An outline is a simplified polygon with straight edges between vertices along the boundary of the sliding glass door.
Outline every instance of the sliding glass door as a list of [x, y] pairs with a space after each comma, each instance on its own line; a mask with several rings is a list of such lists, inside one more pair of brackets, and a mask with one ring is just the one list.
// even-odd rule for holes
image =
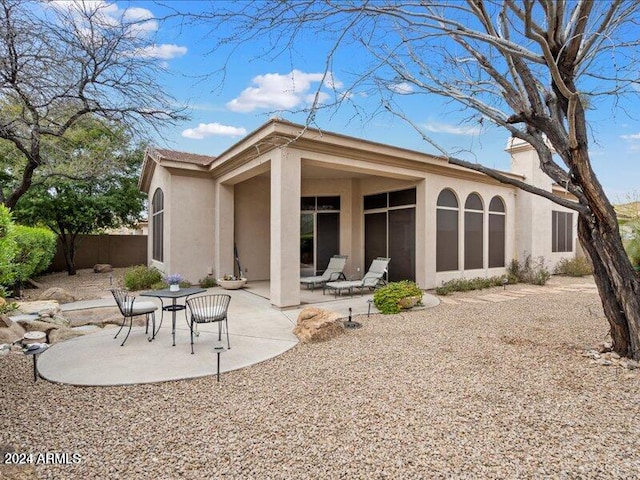
[[301, 270], [301, 276], [308, 276], [321, 275], [327, 267], [331, 257], [340, 253], [339, 248], [339, 239], [340, 197], [303, 197], [301, 203], [301, 232], [300, 236]]

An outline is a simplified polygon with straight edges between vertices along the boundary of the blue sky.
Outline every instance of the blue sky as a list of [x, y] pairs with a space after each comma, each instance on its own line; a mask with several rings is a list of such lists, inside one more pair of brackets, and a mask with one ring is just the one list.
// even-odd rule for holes
[[[298, 123], [305, 123], [306, 114], [290, 112], [306, 107], [320, 85], [324, 66], [323, 43], [321, 39], [312, 38], [298, 44], [296, 50], [276, 58], [258, 59], [263, 46], [257, 43], [243, 46], [227, 66], [224, 79], [217, 73], [227, 56], [211, 50], [212, 44], [205, 39], [206, 29], [202, 26], [184, 26], [173, 21], [157, 25], [155, 33], [156, 57], [167, 66], [168, 73], [162, 80], [168, 92], [175, 97], [179, 105], [189, 106], [190, 119], [164, 132], [164, 139], [157, 142], [164, 147], [201, 154], [216, 155], [265, 122], [274, 114]], [[590, 145], [592, 162], [600, 180], [612, 201], [618, 202], [640, 190], [640, 121], [637, 117], [640, 101], [637, 97], [623, 100], [624, 111], [617, 111], [606, 105], [597, 105], [588, 112], [592, 136]], [[509, 157], [504, 150], [508, 137], [507, 131], [497, 127], [479, 129], [460, 123], [466, 116], [454, 106], [437, 97], [412, 97], [405, 99], [399, 97], [399, 101], [412, 121], [419, 125], [437, 142], [455, 155], [503, 170], [509, 170]], [[380, 111], [378, 97], [363, 89], [353, 92], [352, 100], [363, 111], [357, 116], [354, 107], [346, 104], [336, 111], [318, 113], [316, 124], [323, 129], [430, 153], [438, 153], [434, 147], [424, 141], [412, 127], [398, 117]], [[343, 88], [350, 71], [357, 70], [358, 52], [352, 49], [333, 68], [333, 84], [338, 92]], [[162, 16], [162, 7], [148, 2], [135, 2], [127, 5], [150, 10], [151, 15]], [[180, 2], [181, 10], [203, 8], [204, 4]], [[330, 99], [335, 93], [326, 83], [320, 91]]]

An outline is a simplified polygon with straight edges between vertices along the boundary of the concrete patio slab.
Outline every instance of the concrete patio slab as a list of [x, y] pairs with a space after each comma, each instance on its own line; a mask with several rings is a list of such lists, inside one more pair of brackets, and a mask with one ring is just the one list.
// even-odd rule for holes
[[[219, 346], [217, 324], [199, 324], [200, 335], [195, 342], [195, 355], [191, 354], [189, 328], [183, 311], [176, 314], [176, 347], [172, 346], [171, 325], [171, 314], [166, 312], [161, 327], [154, 341], [149, 342], [142, 327], [134, 327], [125, 345], [120, 347], [126, 328], [114, 339], [117, 328], [108, 328], [54, 345], [41, 355], [38, 362], [39, 374], [49, 381], [82, 386], [100, 386], [151, 383], [216, 375], [217, 357], [214, 347]], [[221, 354], [220, 372], [226, 372], [246, 367], [279, 355], [296, 345], [299, 339], [291, 332], [303, 307], [315, 306], [337, 312], [345, 318], [351, 307], [353, 315], [366, 314], [370, 308], [372, 314], [378, 312], [370, 301], [374, 295], [337, 297], [325, 296], [325, 302], [304, 305], [297, 309], [282, 311], [272, 308], [269, 300], [248, 290], [226, 290], [216, 287], [206, 293], [228, 293], [232, 298], [229, 308], [229, 326], [231, 349]], [[96, 300], [65, 304], [65, 311], [114, 306], [113, 301]], [[425, 293], [423, 302], [427, 308], [440, 303], [436, 297]], [[159, 299], [144, 298], [148, 301], [154, 301], [160, 307]], [[156, 312], [156, 322], [160, 322], [160, 313]], [[322, 290], [310, 293], [322, 295]], [[226, 336], [222, 342], [226, 347]]]

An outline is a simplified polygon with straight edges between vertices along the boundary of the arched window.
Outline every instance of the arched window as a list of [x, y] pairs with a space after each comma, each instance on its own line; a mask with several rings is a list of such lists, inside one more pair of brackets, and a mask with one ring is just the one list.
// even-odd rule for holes
[[505, 267], [505, 238], [506, 212], [503, 200], [499, 196], [494, 196], [491, 201], [489, 207], [489, 268], [500, 267]]
[[163, 227], [164, 205], [164, 196], [162, 191], [159, 187], [153, 195], [152, 204], [152, 259], [162, 262], [163, 260]]
[[483, 268], [483, 254], [484, 250], [483, 245], [483, 205], [480, 196], [475, 193], [471, 193], [467, 198], [465, 203], [464, 222], [464, 269], [466, 270]]
[[437, 222], [436, 245], [436, 272], [445, 271], [458, 270], [458, 201], [455, 194], [450, 189], [445, 189], [441, 191], [437, 200]]

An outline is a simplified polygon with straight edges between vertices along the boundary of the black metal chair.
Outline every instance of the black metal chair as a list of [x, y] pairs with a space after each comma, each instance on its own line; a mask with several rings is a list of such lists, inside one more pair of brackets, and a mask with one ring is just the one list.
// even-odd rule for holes
[[227, 314], [228, 308], [232, 296], [225, 294], [215, 294], [213, 295], [206, 295], [187, 299], [186, 303], [190, 313], [189, 329], [190, 328], [192, 355], [194, 352], [194, 324], [209, 323], [218, 322], [218, 340], [221, 341], [222, 337], [222, 325], [224, 321], [227, 339], [227, 348], [230, 349]]
[[[148, 334], [149, 318], [151, 315], [152, 323], [152, 333], [155, 334], [155, 312], [158, 308], [153, 302], [140, 300], [130, 295], [125, 290], [117, 289], [112, 289], [111, 291], [114, 297], [120, 311], [123, 316], [123, 322], [115, 336], [114, 340], [120, 333], [129, 317], [129, 329], [121, 345], [123, 347], [132, 329], [133, 317], [144, 315], [146, 316], [146, 323], [145, 334]], [[147, 339], [151, 341], [153, 337]]]

